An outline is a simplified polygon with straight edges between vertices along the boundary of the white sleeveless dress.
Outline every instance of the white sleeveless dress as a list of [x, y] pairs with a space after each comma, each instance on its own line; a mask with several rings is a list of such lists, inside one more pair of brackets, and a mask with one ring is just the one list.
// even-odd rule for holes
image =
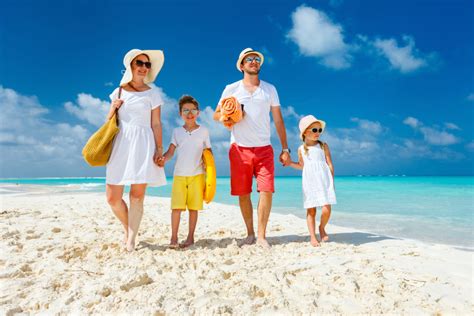
[[303, 159], [304, 165], [302, 173], [302, 182], [303, 194], [304, 208], [308, 208], [319, 207], [330, 204], [337, 204], [333, 180], [328, 164], [326, 162], [324, 151], [319, 144], [312, 146], [307, 146], [308, 152], [306, 155], [303, 144], [299, 148], [299, 150]]
[[[106, 167], [106, 183], [116, 185], [147, 184], [151, 186], [161, 186], [166, 184], [166, 180], [164, 169], [156, 165], [153, 161], [154, 152], [156, 147], [153, 132], [151, 126], [151, 111], [164, 104], [157, 88], [153, 88], [146, 91], [138, 92], [130, 92], [122, 89], [121, 99], [124, 101], [118, 112], [120, 130], [114, 140], [113, 149], [108, 163]], [[115, 100], [118, 96], [118, 87], [110, 96], [110, 100]]]

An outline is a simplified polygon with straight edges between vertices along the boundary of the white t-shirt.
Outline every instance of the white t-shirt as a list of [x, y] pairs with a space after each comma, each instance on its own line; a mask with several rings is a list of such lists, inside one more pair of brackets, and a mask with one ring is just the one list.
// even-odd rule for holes
[[175, 128], [172, 135], [171, 143], [176, 146], [177, 158], [174, 171], [174, 176], [194, 176], [200, 174], [204, 174], [204, 170], [202, 164], [202, 153], [204, 149], [211, 148], [211, 145], [208, 128], [201, 126], [189, 133], [183, 126]]
[[242, 80], [238, 81], [226, 86], [222, 94], [220, 101], [225, 97], [234, 96], [240, 103], [244, 105], [244, 114], [243, 119], [232, 127], [231, 132], [231, 143], [235, 143], [240, 146], [247, 147], [259, 147], [271, 144], [270, 115], [271, 107], [281, 106], [276, 88], [271, 84], [261, 80], [258, 88], [252, 93], [245, 89]]

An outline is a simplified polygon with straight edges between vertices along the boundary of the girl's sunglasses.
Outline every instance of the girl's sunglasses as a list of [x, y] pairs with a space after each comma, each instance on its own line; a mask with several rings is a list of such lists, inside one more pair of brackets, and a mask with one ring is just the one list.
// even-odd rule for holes
[[141, 67], [144, 66], [148, 69], [150, 69], [152, 65], [151, 62], [146, 62], [139, 60], [135, 60], [135, 63], [137, 67]]
[[198, 111], [197, 109], [183, 109], [182, 112], [184, 115], [189, 115], [187, 114], [192, 113], [194, 115], [195, 115], [199, 112]]
[[321, 128], [317, 129], [319, 128], [313, 128], [309, 130], [314, 133], [322, 133], [323, 129]]

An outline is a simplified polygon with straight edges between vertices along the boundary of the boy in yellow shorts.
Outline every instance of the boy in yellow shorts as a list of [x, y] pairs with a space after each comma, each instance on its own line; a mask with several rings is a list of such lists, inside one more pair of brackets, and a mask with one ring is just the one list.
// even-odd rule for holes
[[[172, 232], [170, 243], [170, 248], [188, 247], [194, 243], [194, 233], [198, 216], [197, 211], [203, 209], [203, 195], [205, 183], [205, 178], [202, 157], [203, 150], [211, 147], [209, 133], [208, 129], [197, 124], [196, 120], [199, 115], [199, 104], [192, 96], [184, 95], [179, 101], [179, 113], [184, 122], [184, 125], [174, 129], [172, 135], [171, 144], [161, 160], [157, 163], [162, 166], [173, 157], [175, 150], [177, 153], [177, 159], [174, 170], [174, 176], [172, 188], [171, 206], [172, 212], [171, 220]], [[181, 212], [187, 209], [189, 210], [189, 231], [188, 236], [185, 242], [178, 244], [178, 234]]]

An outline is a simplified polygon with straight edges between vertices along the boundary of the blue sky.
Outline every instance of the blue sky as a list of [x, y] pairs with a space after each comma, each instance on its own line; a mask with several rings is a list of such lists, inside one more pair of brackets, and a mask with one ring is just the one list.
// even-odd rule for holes
[[[1, 156], [0, 177], [104, 176], [105, 168], [90, 168], [83, 162], [80, 152], [88, 137], [103, 120], [108, 106], [108, 95], [120, 81], [123, 55], [131, 48], [162, 49], [165, 54], [165, 64], [155, 83], [161, 90], [166, 103], [163, 107], [164, 144], [168, 144], [171, 130], [180, 123], [176, 103], [182, 94], [192, 94], [201, 104], [201, 123], [209, 127], [218, 166], [218, 175], [228, 175], [227, 151], [229, 135], [225, 129], [211, 120], [212, 112], [225, 85], [242, 78], [235, 68], [236, 57], [243, 48], [250, 47], [262, 51], [266, 58], [260, 78], [277, 86], [287, 128], [289, 145], [294, 151], [299, 145], [297, 125], [300, 116], [312, 114], [328, 122], [323, 138], [331, 148], [337, 175], [386, 175], [395, 174], [418, 175], [473, 175], [474, 139], [473, 134], [474, 81], [473, 1], [345, 1], [341, 0], [289, 1], [4, 1], [0, 2], [0, 150]], [[279, 167], [276, 175], [299, 175], [298, 171]], [[274, 130], [273, 145], [279, 153], [280, 146]], [[167, 168], [167, 175], [172, 175], [172, 163]]]

